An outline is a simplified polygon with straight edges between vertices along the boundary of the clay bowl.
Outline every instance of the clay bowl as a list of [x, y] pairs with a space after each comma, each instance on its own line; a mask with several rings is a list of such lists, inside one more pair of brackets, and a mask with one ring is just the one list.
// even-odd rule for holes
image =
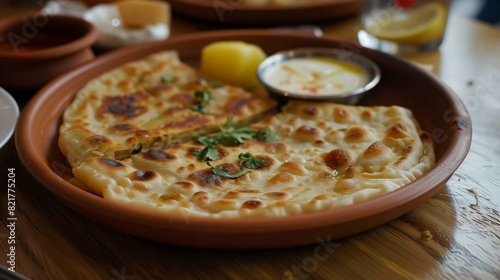
[[59, 75], [75, 67], [94, 59], [95, 57], [90, 47], [97, 39], [99, 33], [93, 25], [80, 18], [58, 15], [49, 15], [37, 13], [14, 16], [0, 21], [0, 85], [5, 88], [16, 91], [32, 91], [38, 89]]
[[[198, 33], [177, 37], [164, 41], [148, 43], [110, 52], [54, 80], [35, 95], [24, 109], [18, 123], [16, 134], [16, 146], [22, 162], [35, 178], [59, 200], [71, 208], [95, 221], [120, 231], [144, 238], [177, 245], [212, 248], [265, 248], [293, 246], [316, 243], [319, 238], [335, 239], [363, 231], [385, 223], [402, 215], [415, 208], [437, 193], [463, 161], [471, 145], [472, 129], [469, 116], [461, 100], [435, 77], [411, 64], [392, 56], [325, 37], [321, 38], [304, 35], [255, 30], [233, 30], [216, 32]], [[400, 105], [411, 109], [423, 128], [433, 134], [437, 161], [435, 166], [427, 173], [415, 181], [399, 189], [369, 201], [345, 207], [314, 213], [277, 218], [229, 219], [206, 218], [158, 213], [114, 203], [78, 188], [67, 181], [72, 172], [57, 147], [58, 129], [64, 111], [77, 91], [91, 79], [124, 63], [143, 58], [149, 54], [165, 50], [177, 50], [183, 61], [197, 67], [199, 63], [201, 49], [209, 43], [223, 40], [240, 40], [260, 45], [268, 55], [287, 49], [312, 47], [339, 48], [368, 57], [379, 65], [382, 77], [379, 83], [367, 97], [362, 100], [362, 105]]]

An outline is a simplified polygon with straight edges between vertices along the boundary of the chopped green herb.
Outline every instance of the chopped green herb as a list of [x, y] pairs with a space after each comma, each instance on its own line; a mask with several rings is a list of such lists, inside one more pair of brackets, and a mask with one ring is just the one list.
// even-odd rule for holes
[[237, 173], [233, 174], [232, 174], [226, 169], [216, 167], [212, 166], [207, 160], [206, 164], [211, 167], [212, 171], [214, 174], [219, 176], [228, 178], [233, 179], [240, 177], [251, 171], [250, 169], [244, 169]]
[[204, 91], [196, 91], [195, 93], [195, 97], [201, 101], [197, 104], [190, 107], [191, 110], [198, 112], [202, 114], [206, 114], [206, 112], [204, 112], [204, 108], [210, 99], [212, 99], [212, 95], [210, 92], [206, 91], [202, 90]]
[[198, 136], [193, 139], [200, 143], [206, 146], [215, 146], [217, 143], [212, 139], [207, 136]]
[[202, 144], [206, 146], [205, 148], [200, 151], [194, 152], [193, 154], [197, 159], [198, 160], [204, 162], [211, 160], [216, 160], [220, 158], [220, 155], [217, 149], [216, 144], [213, 140], [206, 136], [199, 136], [201, 137], [196, 137], [195, 140]]
[[266, 162], [264, 158], [258, 159], [257, 160], [254, 156], [247, 152], [248, 153], [240, 153], [238, 157], [241, 161], [240, 162], [240, 168], [243, 169], [248, 168], [253, 169], [257, 169], [265, 166]]
[[208, 147], [209, 146], [206, 147], [200, 151], [194, 152], [193, 154], [197, 159], [198, 160], [203, 162], [207, 162], [211, 160], [216, 160], [220, 158], [220, 155], [217, 149], [216, 148]]
[[252, 139], [256, 135], [256, 131], [249, 126], [233, 127], [233, 119], [231, 115], [227, 120], [223, 129], [219, 124], [219, 127], [222, 132], [218, 135], [216, 137], [217, 142], [225, 146], [235, 146], [244, 143], [244, 139]]
[[174, 82], [175, 78], [174, 76], [170, 75], [168, 76], [162, 76], [161, 78], [161, 82], [164, 83], [170, 83]]
[[263, 129], [258, 131], [257, 130], [256, 139], [258, 140], [268, 142], [275, 142], [276, 140], [275, 132], [269, 129]]
[[[257, 169], [265, 166], [266, 162], [264, 158], [257, 159], [249, 153], [240, 153], [239, 158], [241, 171], [236, 174], [229, 174], [226, 170], [220, 169], [216, 169], [209, 164], [209, 161], [220, 159], [220, 154], [218, 151], [218, 145], [227, 146], [235, 146], [244, 143], [244, 139], [252, 139], [257, 136], [258, 132], [249, 126], [233, 127], [233, 118], [229, 116], [224, 127], [219, 124], [218, 125], [221, 132], [214, 137], [202, 136], [196, 137], [193, 139], [205, 146], [202, 150], [194, 152], [193, 155], [200, 161], [205, 162], [214, 169], [214, 174], [230, 178], [237, 178], [251, 171], [251, 169]], [[267, 140], [274, 139], [274, 133], [270, 130], [260, 130], [260, 137]]]

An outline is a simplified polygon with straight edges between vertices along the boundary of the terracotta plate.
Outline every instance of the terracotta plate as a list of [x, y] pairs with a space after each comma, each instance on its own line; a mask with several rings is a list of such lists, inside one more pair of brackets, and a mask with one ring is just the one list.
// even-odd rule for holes
[[[17, 149], [23, 163], [33, 176], [62, 202], [82, 214], [98, 222], [121, 231], [145, 238], [173, 244], [200, 247], [225, 248], [263, 248], [293, 246], [314, 243], [318, 237], [339, 238], [366, 230], [394, 219], [418, 206], [439, 191], [464, 159], [470, 147], [472, 130], [468, 113], [458, 97], [432, 75], [410, 64], [391, 56], [332, 39], [256, 30], [237, 30], [194, 34], [122, 49], [107, 54], [56, 79], [37, 93], [24, 109], [19, 120], [16, 136]], [[57, 146], [58, 130], [63, 112], [76, 92], [89, 80], [126, 62], [140, 59], [149, 54], [168, 49], [178, 50], [183, 61], [197, 66], [201, 48], [211, 42], [221, 40], [241, 40], [259, 45], [269, 54], [285, 49], [308, 47], [335, 47], [345, 50], [345, 55], [356, 53], [367, 56], [380, 66], [382, 74], [381, 81], [362, 102], [366, 105], [400, 105], [411, 109], [424, 128], [433, 135], [438, 162], [431, 171], [415, 181], [402, 188], [375, 199], [356, 205], [320, 212], [280, 218], [232, 219], [214, 219], [154, 213], [145, 210], [128, 208], [105, 200], [72, 185], [65, 180], [71, 171]]]
[[245, 5], [243, 0], [169, 0], [173, 12], [182, 15], [187, 16], [193, 19], [208, 21], [226, 24], [269, 24], [278, 25], [308, 23], [335, 19], [353, 15], [359, 11], [360, 7], [360, 0], [326, 0], [318, 2], [314, 1], [310, 1], [306, 4], [287, 6], [268, 5], [260, 7]]

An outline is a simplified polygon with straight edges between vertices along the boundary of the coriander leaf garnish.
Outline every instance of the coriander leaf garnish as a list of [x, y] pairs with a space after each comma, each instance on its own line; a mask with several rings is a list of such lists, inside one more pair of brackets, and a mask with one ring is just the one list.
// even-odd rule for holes
[[193, 154], [197, 159], [198, 160], [203, 162], [207, 162], [211, 160], [216, 160], [220, 158], [220, 155], [217, 149], [210, 147], [209, 148], [208, 146], [201, 150], [202, 151], [193, 152]]
[[248, 126], [234, 127], [232, 126], [233, 120], [232, 116], [229, 116], [223, 129], [219, 124], [219, 127], [222, 132], [215, 137], [217, 142], [225, 146], [235, 146], [244, 143], [244, 139], [252, 139], [256, 135], [256, 131], [252, 128]]
[[204, 145], [205, 145], [205, 148], [200, 151], [194, 152], [193, 154], [197, 159], [198, 160], [204, 162], [211, 160], [216, 160], [220, 158], [220, 155], [216, 146], [216, 144], [213, 140], [206, 136], [199, 136], [201, 137], [196, 137], [195, 140]]
[[202, 114], [206, 114], [206, 112], [204, 112], [204, 108], [210, 99], [212, 99], [212, 94], [209, 92], [204, 90], [202, 91], [196, 91], [195, 93], [195, 97], [201, 101], [199, 103], [189, 107], [191, 109]]
[[264, 167], [266, 162], [264, 158], [256, 159], [254, 156], [247, 152], [248, 153], [240, 153], [238, 157], [241, 161], [240, 162], [240, 168], [243, 169], [248, 168], [253, 169], [257, 169], [263, 167]]
[[226, 169], [215, 167], [210, 164], [208, 160], [206, 163], [206, 164], [211, 167], [212, 171], [214, 174], [219, 176], [228, 178], [233, 179], [240, 177], [251, 171], [250, 169], [244, 169], [237, 173], [233, 174], [232, 174]]
[[263, 129], [256, 132], [256, 139], [261, 141], [268, 142], [274, 142], [276, 141], [276, 137], [274, 131], [270, 129]]
[[217, 143], [212, 139], [207, 136], [198, 136], [193, 139], [200, 143], [206, 146], [215, 146]]
[[165, 75], [161, 77], [161, 82], [164, 83], [170, 83], [174, 82], [175, 78], [175, 77], [171, 75], [167, 76], [165, 76]]
[[273, 131], [269, 130], [263, 130], [257, 131], [249, 126], [233, 127], [233, 117], [228, 117], [224, 126], [218, 125], [221, 132], [213, 137], [203, 136], [196, 137], [193, 139], [205, 146], [202, 150], [194, 152], [193, 154], [199, 161], [206, 162], [212, 169], [214, 174], [229, 178], [237, 178], [255, 169], [261, 168], [265, 166], [266, 162], [264, 158], [257, 159], [249, 153], [240, 153], [238, 157], [240, 160], [240, 167], [241, 171], [235, 174], [230, 174], [228, 170], [212, 167], [208, 161], [220, 159], [220, 154], [218, 150], [218, 145], [227, 146], [235, 146], [244, 143], [244, 139], [252, 139], [256, 137], [260, 137], [260, 140], [270, 141], [275, 139]]

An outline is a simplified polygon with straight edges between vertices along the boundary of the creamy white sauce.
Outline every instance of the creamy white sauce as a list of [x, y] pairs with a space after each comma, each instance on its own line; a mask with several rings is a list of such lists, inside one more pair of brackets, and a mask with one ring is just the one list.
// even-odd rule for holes
[[350, 92], [358, 88], [362, 87], [368, 83], [368, 76], [362, 68], [338, 60], [325, 58], [298, 58], [285, 61], [279, 64], [272, 66], [266, 70], [263, 77], [265, 82], [269, 85], [277, 89], [291, 93], [313, 95], [332, 95]]

